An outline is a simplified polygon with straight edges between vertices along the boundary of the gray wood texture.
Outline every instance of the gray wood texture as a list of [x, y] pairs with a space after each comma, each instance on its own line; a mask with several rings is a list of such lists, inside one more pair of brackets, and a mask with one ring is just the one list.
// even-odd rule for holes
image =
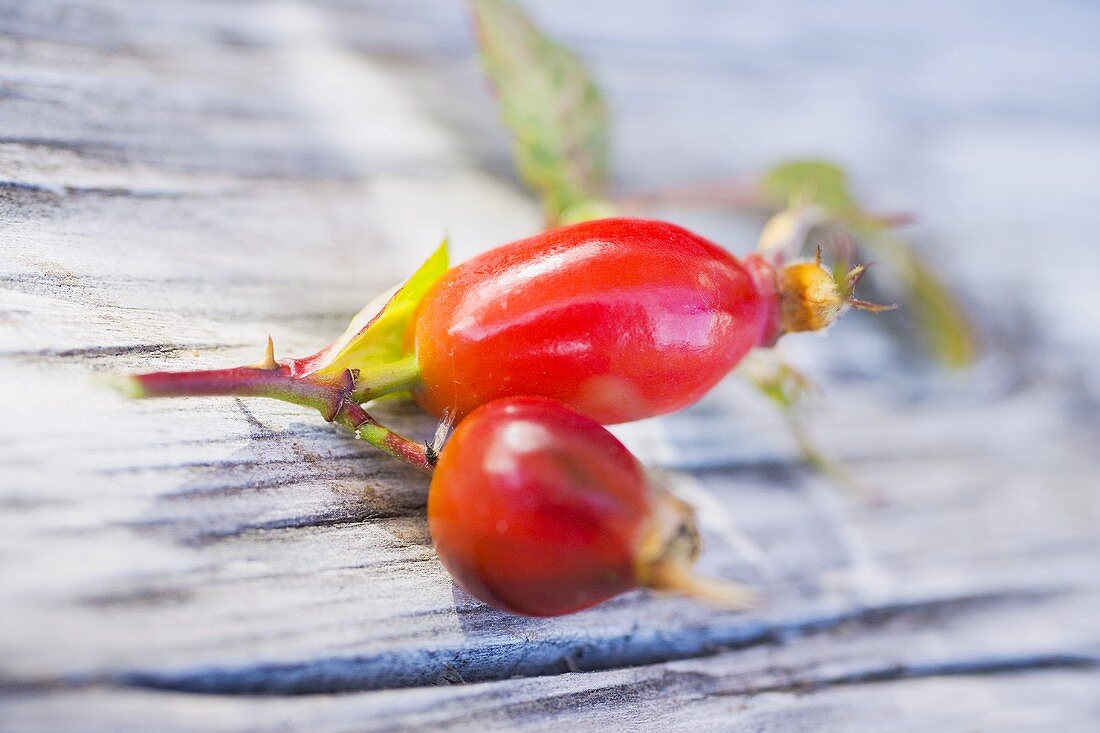
[[[625, 193], [750, 172], [786, 156], [819, 152], [844, 160], [872, 205], [920, 212], [914, 235], [961, 292], [982, 330], [986, 356], [967, 374], [931, 370], [905, 344], [904, 317], [886, 316], [901, 341], [854, 313], [824, 338], [789, 339], [783, 350], [824, 386], [810, 421], [819, 440], [882, 497], [873, 504], [802, 469], [778, 416], [733, 377], [691, 411], [615, 430], [701, 507], [707, 543], [702, 569], [757, 585], [767, 601], [751, 614], [722, 613], [689, 601], [634, 593], [570, 618], [530, 620], [490, 611], [455, 588], [434, 556], [423, 517], [427, 481], [292, 405], [212, 399], [128, 403], [95, 379], [119, 371], [230, 365], [256, 360], [270, 332], [280, 355], [306, 353], [333, 339], [363, 302], [409, 273], [448, 230], [460, 257], [539, 229], [539, 208], [517, 187], [459, 2], [0, 1], [0, 713], [2, 731], [548, 730], [857, 731], [1096, 731], [1100, 725], [1100, 271], [1099, 163], [1100, 12], [1087, 2], [1005, 7], [982, 3], [530, 2], [537, 19], [591, 62], [615, 113], [619, 188]], [[661, 207], [654, 212], [692, 226], [739, 252], [749, 249], [761, 222], [726, 211]], [[413, 409], [394, 405], [385, 416], [406, 432], [427, 435], [433, 426]]]

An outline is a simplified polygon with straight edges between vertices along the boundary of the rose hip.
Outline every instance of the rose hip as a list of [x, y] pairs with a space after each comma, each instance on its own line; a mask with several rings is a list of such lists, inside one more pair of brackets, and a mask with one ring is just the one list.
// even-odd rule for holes
[[593, 221], [555, 229], [490, 251], [447, 271], [425, 296], [408, 330], [422, 383], [415, 393], [422, 406], [438, 416], [446, 408], [459, 418], [481, 404], [502, 396], [531, 394], [555, 398], [606, 425], [668, 413], [694, 403], [734, 367], [752, 347], [770, 345], [784, 332], [822, 329], [834, 320], [847, 300], [840, 287], [819, 263], [801, 263], [780, 269], [756, 254], [740, 261], [715, 244], [676, 225], [659, 221], [617, 218]]
[[476, 409], [460, 423], [442, 451], [432, 479], [428, 504], [428, 520], [438, 556], [461, 587], [483, 602], [505, 611], [534, 616], [553, 616], [581, 610], [639, 586], [712, 597], [731, 605], [743, 605], [749, 595], [737, 585], [699, 579], [690, 572], [700, 544], [690, 508], [656, 484], [629, 451], [600, 424], [547, 397], [517, 397], [493, 401]]

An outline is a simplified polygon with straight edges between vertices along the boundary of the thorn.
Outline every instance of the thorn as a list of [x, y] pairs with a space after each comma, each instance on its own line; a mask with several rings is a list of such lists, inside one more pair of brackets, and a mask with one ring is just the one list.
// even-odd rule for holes
[[256, 369], [267, 370], [277, 370], [279, 366], [274, 357], [274, 347], [272, 338], [269, 334], [264, 355], [261, 361], [254, 365]]

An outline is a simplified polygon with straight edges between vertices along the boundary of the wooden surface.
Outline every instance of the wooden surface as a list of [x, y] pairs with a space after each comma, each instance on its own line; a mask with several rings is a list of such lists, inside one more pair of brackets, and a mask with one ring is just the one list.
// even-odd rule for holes
[[[689, 412], [616, 430], [704, 508], [707, 571], [756, 584], [768, 601], [752, 614], [719, 613], [687, 601], [631, 593], [596, 610], [552, 621], [506, 617], [457, 591], [433, 555], [423, 516], [426, 481], [298, 408], [260, 401], [125, 402], [94, 378], [127, 370], [231, 365], [256, 359], [269, 332], [282, 356], [324, 345], [371, 295], [407, 275], [447, 229], [460, 257], [538, 229], [539, 213], [510, 176], [506, 143], [473, 58], [460, 2], [0, 1], [0, 723], [2, 731], [342, 731], [434, 729], [792, 731], [1095, 731], [1100, 725], [1100, 302], [1100, 248], [1097, 9], [1085, 3], [996, 10], [981, 3], [839, 4], [554, 2], [531, 5], [541, 23], [591, 61], [616, 114], [617, 172], [624, 192], [753, 171], [784, 156], [822, 152], [847, 162], [873, 205], [921, 212], [917, 236], [975, 309], [987, 356], [967, 375], [937, 373], [855, 313], [824, 338], [790, 339], [783, 348], [825, 385], [811, 423], [822, 442], [883, 495], [875, 506], [801, 469], [778, 418], [734, 378]], [[660, 209], [739, 251], [747, 250], [760, 223], [717, 211]], [[433, 426], [410, 407], [386, 415], [406, 431], [426, 434]]]

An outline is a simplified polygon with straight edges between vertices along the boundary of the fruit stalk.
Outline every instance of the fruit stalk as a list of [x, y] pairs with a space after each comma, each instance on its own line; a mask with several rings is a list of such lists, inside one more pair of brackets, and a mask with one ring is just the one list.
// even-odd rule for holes
[[141, 398], [205, 396], [265, 397], [317, 409], [329, 422], [335, 416], [348, 385], [347, 381], [328, 378], [302, 378], [291, 376], [285, 366], [270, 370], [246, 366], [233, 368], [184, 372], [161, 372], [126, 376], [125, 391], [132, 397]]
[[397, 364], [388, 370], [379, 370], [379, 378], [369, 383], [358, 382], [352, 369], [333, 375], [318, 373], [295, 376], [291, 365], [275, 363], [270, 338], [264, 360], [256, 365], [225, 369], [182, 372], [159, 372], [122, 377], [115, 383], [126, 395], [137, 398], [211, 396], [265, 397], [316, 409], [326, 421], [336, 423], [350, 430], [359, 438], [407, 464], [429, 473], [433, 470], [436, 458], [434, 448], [405, 437], [382, 425], [357, 403], [356, 399], [367, 399], [384, 391], [395, 391], [408, 383], [407, 365]]
[[357, 437], [397, 459], [429, 474], [433, 472], [438, 458], [437, 448], [432, 445], [417, 442], [399, 434], [381, 424], [359, 405], [353, 402], [346, 401], [338, 412], [334, 421], [353, 431]]

